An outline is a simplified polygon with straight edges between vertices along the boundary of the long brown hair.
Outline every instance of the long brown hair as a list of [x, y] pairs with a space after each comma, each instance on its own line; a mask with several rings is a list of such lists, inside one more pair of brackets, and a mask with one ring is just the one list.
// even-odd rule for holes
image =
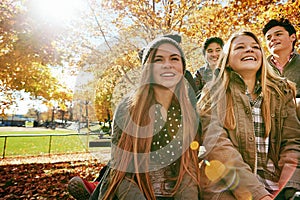
[[[123, 130], [116, 148], [120, 149], [118, 157], [121, 159], [116, 164], [115, 169], [112, 174], [111, 180], [108, 188], [104, 196], [104, 199], [112, 199], [115, 189], [125, 177], [127, 168], [133, 164], [134, 170], [134, 176], [130, 179], [136, 183], [147, 199], [156, 199], [149, 176], [147, 169], [149, 163], [147, 157], [151, 149], [151, 144], [153, 132], [153, 121], [154, 111], [152, 107], [155, 103], [155, 99], [153, 87], [152, 71], [153, 65], [153, 59], [156, 53], [157, 49], [162, 43], [152, 49], [146, 63], [142, 69], [142, 75], [140, 81], [140, 87], [130, 96], [128, 110], [130, 113], [126, 120], [128, 122]], [[200, 178], [198, 171], [196, 176], [196, 178], [188, 167], [188, 162], [192, 162], [197, 169], [198, 163], [198, 152], [189, 148], [190, 143], [194, 140], [197, 132], [199, 121], [194, 107], [189, 98], [186, 80], [183, 77], [180, 82], [177, 84], [173, 98], [177, 99], [180, 104], [182, 116], [183, 134], [183, 151], [181, 156], [180, 167], [176, 184], [173, 190], [173, 194], [177, 190], [185, 173], [190, 174], [194, 180], [199, 184]], [[140, 153], [144, 153], [146, 157], [139, 157]]]
[[[236, 123], [234, 111], [233, 106], [232, 94], [229, 88], [230, 74], [232, 70], [228, 64], [229, 56], [231, 47], [233, 40], [240, 36], [246, 35], [251, 37], [259, 44], [262, 54], [262, 63], [260, 68], [256, 75], [256, 79], [260, 81], [262, 89], [263, 98], [262, 107], [262, 113], [265, 125], [265, 137], [268, 136], [271, 129], [271, 120], [270, 101], [272, 90], [273, 88], [280, 96], [284, 95], [276, 83], [278, 81], [284, 79], [275, 74], [267, 60], [260, 42], [256, 35], [249, 31], [243, 30], [232, 35], [225, 45], [221, 56], [219, 62], [218, 67], [219, 73], [213, 77], [212, 81], [202, 92], [201, 98], [198, 102], [198, 111], [200, 112], [200, 116], [209, 112], [211, 113], [212, 106], [217, 105], [216, 112], [217, 110], [218, 119], [223, 122], [223, 126], [227, 129], [232, 130], [236, 128]], [[227, 103], [223, 103], [225, 99]], [[289, 85], [294, 88], [291, 84]]]

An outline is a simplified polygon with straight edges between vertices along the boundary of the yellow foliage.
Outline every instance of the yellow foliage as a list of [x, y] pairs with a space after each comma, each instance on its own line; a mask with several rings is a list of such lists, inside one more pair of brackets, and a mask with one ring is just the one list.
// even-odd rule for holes
[[[55, 30], [41, 30], [32, 24], [25, 11], [22, 11], [7, 0], [0, 4], [1, 11], [0, 16], [0, 30], [1, 34], [0, 39], [0, 87], [5, 86], [7, 91], [12, 90], [25, 90], [35, 96], [41, 96], [48, 100], [55, 100], [63, 106], [74, 98], [71, 91], [66, 90], [64, 86], [58, 84], [56, 78], [52, 76], [48, 66], [60, 65], [60, 54], [57, 49], [64, 50], [65, 44], [70, 45], [69, 55], [64, 55], [69, 64], [81, 68], [88, 66], [87, 71], [94, 74], [95, 79], [91, 85], [87, 84], [86, 88], [77, 88], [80, 92], [80, 98], [87, 98], [95, 103], [95, 108], [98, 120], [106, 119], [109, 113], [112, 117], [113, 108], [118, 101], [132, 88], [138, 80], [138, 71], [140, 67], [137, 52], [156, 36], [171, 33], [177, 33], [182, 35], [182, 45], [187, 58], [187, 69], [193, 72], [201, 66], [204, 62], [201, 51], [202, 45], [206, 38], [213, 36], [219, 36], [226, 41], [232, 33], [243, 28], [250, 29], [263, 40], [262, 29], [265, 23], [272, 18], [286, 17], [294, 24], [297, 31], [297, 36], [300, 37], [300, 14], [299, 9], [300, 1], [286, 0], [288, 1], [272, 0], [223, 1], [184, 0], [177, 1], [165, 0], [103, 0], [100, 5], [99, 1], [91, 1], [94, 13], [82, 17], [84, 24], [89, 23], [86, 29], [82, 28], [81, 32], [65, 32], [61, 35], [66, 39], [62, 43], [52, 34], [47, 34]], [[112, 38], [117, 38], [117, 41], [110, 43], [110, 47], [102, 49], [105, 45], [96, 44], [92, 41], [108, 35]], [[96, 24], [94, 20], [100, 13], [108, 13], [106, 17], [112, 17], [110, 24], [99, 18]], [[116, 27], [115, 32], [111, 34], [109, 27]], [[78, 28], [75, 22], [72, 26], [72, 30]], [[296, 48], [299, 52], [300, 46], [298, 41]], [[74, 38], [80, 38], [74, 42], [69, 42]], [[19, 23], [18, 19], [24, 20]], [[88, 94], [83, 93], [90, 90]]]
[[[260, 36], [263, 41], [262, 29], [265, 23], [272, 18], [285, 17], [289, 18], [295, 25], [300, 23], [299, 8], [299, 1], [289, 1], [283, 4], [278, 0], [263, 1], [259, 0], [253, 1], [249, 0], [245, 1], [214, 1], [186, 0], [176, 1], [159, 1], [161, 0], [149, 1], [142, 0], [126, 1], [111, 0], [109, 1], [104, 1], [106, 8], [112, 9], [118, 13], [118, 20], [113, 22], [122, 30], [121, 34], [125, 34], [140, 38], [148, 42], [158, 35], [169, 33], [178, 33], [182, 35], [183, 41], [182, 45], [186, 54], [188, 62], [187, 69], [193, 72], [201, 66], [204, 62], [201, 52], [201, 46], [205, 39], [212, 36], [218, 36], [222, 38], [226, 41], [232, 33], [241, 29], [249, 29]], [[99, 119], [102, 119], [107, 113], [105, 106], [109, 106], [110, 112], [113, 106], [109, 104], [108, 99], [103, 97], [108, 97], [112, 98], [111, 93], [116, 86], [126, 91], [126, 88], [130, 88], [132, 81], [128, 80], [124, 86], [120, 86], [118, 81], [121, 76], [132, 70], [136, 69], [140, 65], [136, 60], [136, 54], [138, 50], [135, 48], [131, 48], [126, 55], [122, 54], [113, 58], [113, 65], [107, 68], [109, 75], [102, 77], [97, 88], [97, 98], [99, 113]], [[130, 19], [130, 23], [123, 24], [123, 19]], [[295, 26], [299, 35], [299, 26]], [[125, 92], [120, 92], [120, 96], [125, 95]], [[119, 75], [112, 75], [117, 71]], [[297, 48], [299, 51], [299, 43]], [[138, 44], [132, 44], [133, 46]]]

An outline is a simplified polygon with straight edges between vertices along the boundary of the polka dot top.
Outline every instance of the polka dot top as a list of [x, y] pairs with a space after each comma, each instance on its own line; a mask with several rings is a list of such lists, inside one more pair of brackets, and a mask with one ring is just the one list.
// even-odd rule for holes
[[151, 150], [151, 157], [150, 159], [158, 164], [164, 165], [168, 165], [174, 162], [180, 158], [182, 151], [182, 126], [181, 117], [182, 119], [180, 105], [177, 103], [172, 103], [167, 111], [167, 115], [166, 122], [163, 118], [160, 110], [162, 106], [159, 104], [155, 104], [155, 115], [154, 130], [154, 134], [152, 139]]

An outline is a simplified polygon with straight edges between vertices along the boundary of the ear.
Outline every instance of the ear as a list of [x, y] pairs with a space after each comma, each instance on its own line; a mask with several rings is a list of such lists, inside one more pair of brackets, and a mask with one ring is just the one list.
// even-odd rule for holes
[[291, 35], [290, 34], [290, 39], [294, 42], [296, 39], [296, 34], [295, 33]]

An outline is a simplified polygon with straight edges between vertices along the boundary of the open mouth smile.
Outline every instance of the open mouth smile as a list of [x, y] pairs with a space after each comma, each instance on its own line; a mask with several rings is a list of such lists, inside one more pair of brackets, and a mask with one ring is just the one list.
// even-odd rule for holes
[[243, 58], [242, 57], [241, 61], [255, 61], [258, 60], [254, 57], [252, 56], [248, 56]]
[[171, 72], [168, 72], [160, 74], [161, 77], [174, 77], [175, 75], [175, 74]]

